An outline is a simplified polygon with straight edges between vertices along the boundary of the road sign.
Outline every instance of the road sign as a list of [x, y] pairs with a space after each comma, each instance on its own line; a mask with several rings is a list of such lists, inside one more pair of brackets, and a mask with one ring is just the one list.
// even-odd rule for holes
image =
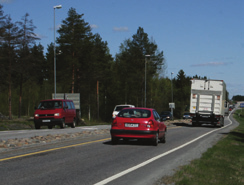
[[174, 110], [175, 106], [175, 103], [169, 103], [169, 108], [173, 108]]
[[[56, 95], [56, 99], [64, 99], [73, 100], [75, 107], [75, 109], [80, 109], [80, 93], [57, 93]], [[54, 99], [54, 94], [52, 94], [52, 99]]]

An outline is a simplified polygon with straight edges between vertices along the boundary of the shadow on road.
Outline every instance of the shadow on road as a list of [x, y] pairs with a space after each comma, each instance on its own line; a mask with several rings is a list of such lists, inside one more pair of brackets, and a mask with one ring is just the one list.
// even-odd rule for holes
[[[114, 146], [119, 145], [129, 145], [144, 146], [153, 146], [152, 142], [150, 140], [146, 139], [130, 139], [126, 140], [120, 139], [116, 145]], [[103, 142], [103, 144], [108, 145], [113, 145], [110, 139], [109, 141]], [[160, 142], [159, 141], [158, 145], [164, 144]]]

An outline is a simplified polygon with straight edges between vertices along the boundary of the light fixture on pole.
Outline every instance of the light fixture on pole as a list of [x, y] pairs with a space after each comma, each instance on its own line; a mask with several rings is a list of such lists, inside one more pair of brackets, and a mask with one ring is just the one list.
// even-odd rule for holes
[[146, 106], [146, 69], [147, 57], [150, 57], [150, 55], [145, 55], [145, 108]]
[[56, 46], [55, 31], [56, 33], [55, 24], [55, 9], [61, 9], [62, 7], [62, 5], [58, 5], [53, 7], [54, 9], [54, 99], [56, 99]]
[[[173, 103], [173, 89], [172, 76], [172, 75], [175, 73], [171, 72], [171, 86], [172, 100], [172, 105]], [[173, 121], [173, 107], [171, 107], [172, 119]]]

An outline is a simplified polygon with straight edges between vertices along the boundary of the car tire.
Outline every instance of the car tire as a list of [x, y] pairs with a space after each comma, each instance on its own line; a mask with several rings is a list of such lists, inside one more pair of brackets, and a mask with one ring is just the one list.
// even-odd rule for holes
[[111, 138], [112, 145], [116, 145], [118, 142], [118, 138], [114, 137]]
[[52, 126], [48, 126], [48, 129], [52, 129], [53, 127]]
[[65, 128], [65, 120], [63, 119], [60, 125], [60, 128], [63, 129]]
[[163, 137], [160, 139], [161, 143], [166, 143], [166, 134], [164, 133]]
[[75, 128], [76, 124], [76, 120], [74, 118], [72, 125], [71, 123], [71, 128]]
[[35, 125], [35, 129], [40, 129], [40, 125], [36, 124]]
[[156, 132], [155, 137], [153, 140], [153, 145], [156, 146], [158, 145], [158, 139], [159, 141], [158, 136], [158, 132], [157, 134]]

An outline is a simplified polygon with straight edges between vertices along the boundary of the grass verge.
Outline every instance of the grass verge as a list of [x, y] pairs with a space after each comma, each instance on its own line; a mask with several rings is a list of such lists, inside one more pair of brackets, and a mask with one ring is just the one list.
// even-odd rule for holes
[[193, 160], [189, 165], [183, 166], [171, 177], [165, 177], [159, 182], [165, 184], [188, 185], [204, 185], [208, 184], [221, 185], [239, 185], [244, 184], [244, 116], [240, 117], [238, 116], [241, 112], [237, 110], [235, 113], [234, 118], [241, 124], [233, 130], [215, 145], [204, 153], [200, 159]]

